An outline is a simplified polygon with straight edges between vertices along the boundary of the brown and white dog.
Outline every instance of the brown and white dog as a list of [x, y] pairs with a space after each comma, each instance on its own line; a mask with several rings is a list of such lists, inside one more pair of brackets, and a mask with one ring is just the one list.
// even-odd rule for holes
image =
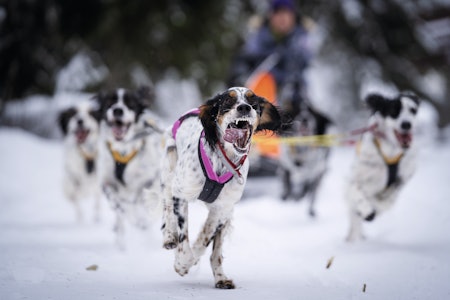
[[63, 184], [65, 195], [75, 206], [77, 222], [83, 221], [83, 213], [80, 204], [81, 199], [90, 197], [94, 197], [94, 220], [99, 221], [100, 196], [100, 192], [97, 175], [97, 167], [99, 128], [99, 112], [94, 102], [82, 101], [75, 105], [62, 111], [59, 116], [59, 124], [64, 136], [64, 178]]
[[366, 132], [362, 137], [358, 149], [358, 154], [351, 175], [351, 180], [347, 190], [346, 198], [349, 204], [350, 228], [347, 238], [348, 242], [363, 238], [362, 221], [371, 221], [378, 215], [392, 206], [401, 190], [413, 174], [415, 169], [416, 152], [413, 141], [413, 133], [417, 111], [419, 106], [419, 100], [415, 95], [408, 93], [402, 93], [392, 99], [376, 94], [371, 94], [366, 97], [366, 101], [373, 113], [369, 121], [369, 127], [374, 127], [374, 130]]
[[122, 250], [125, 246], [124, 233], [126, 220], [144, 230], [155, 221], [151, 219], [157, 214], [161, 193], [159, 181], [160, 171], [160, 161], [162, 153], [162, 130], [158, 128], [159, 120], [149, 109], [149, 105], [146, 101], [146, 90], [131, 91], [123, 89], [118, 89], [113, 91], [99, 94], [96, 97], [100, 104], [102, 114], [100, 148], [100, 184], [116, 217], [114, 229], [116, 233], [116, 243]]
[[[167, 249], [176, 249], [174, 266], [177, 273], [182, 276], [188, 273], [189, 269], [196, 264], [212, 241], [213, 248], [210, 260], [215, 280], [215, 288], [232, 289], [236, 286], [225, 274], [222, 267], [222, 246], [225, 234], [230, 224], [234, 206], [241, 198], [246, 181], [249, 167], [248, 155], [253, 134], [261, 130], [279, 131], [283, 123], [280, 113], [273, 105], [263, 98], [256, 95], [249, 89], [235, 86], [209, 100], [197, 110], [193, 110], [180, 118], [166, 134], [166, 149], [162, 164], [162, 184], [164, 192], [163, 247]], [[204, 225], [192, 247], [189, 242], [188, 225], [188, 203], [197, 199], [202, 200], [208, 209], [209, 213]]]

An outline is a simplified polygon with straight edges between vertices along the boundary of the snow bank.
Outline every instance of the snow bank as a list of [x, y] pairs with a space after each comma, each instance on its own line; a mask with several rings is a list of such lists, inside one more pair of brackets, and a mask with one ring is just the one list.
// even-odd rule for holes
[[[450, 223], [449, 212], [450, 144], [438, 145], [427, 143], [422, 145], [419, 169], [392, 210], [366, 226], [368, 240], [353, 245], [344, 242], [347, 226], [346, 213], [342, 194], [353, 153], [352, 148], [337, 148], [332, 151], [329, 171], [318, 196], [317, 219], [308, 218], [305, 203], [283, 202], [277, 198], [281, 188], [275, 177], [251, 178], [246, 188], [244, 199], [236, 206], [232, 230], [226, 240], [224, 248], [224, 269], [237, 285], [236, 290], [218, 290], [213, 288], [213, 278], [206, 255], [183, 279], [173, 271], [173, 253], [162, 249], [158, 222], [151, 230], [144, 232], [129, 228], [126, 235], [128, 247], [126, 253], [115, 249], [112, 229], [112, 216], [105, 200], [100, 224], [90, 223], [93, 203], [86, 199], [84, 208], [88, 219], [82, 224], [76, 224], [74, 212], [61, 190], [62, 164], [62, 146], [59, 142], [43, 140], [20, 130], [0, 128], [0, 200], [2, 207], [0, 213], [0, 299], [259, 299], [448, 299], [450, 295], [448, 280], [450, 273]], [[195, 234], [206, 212], [200, 203], [191, 206], [190, 219], [191, 234]], [[99, 266], [95, 272], [86, 269], [93, 265]], [[325, 267], [332, 257], [330, 268]]]

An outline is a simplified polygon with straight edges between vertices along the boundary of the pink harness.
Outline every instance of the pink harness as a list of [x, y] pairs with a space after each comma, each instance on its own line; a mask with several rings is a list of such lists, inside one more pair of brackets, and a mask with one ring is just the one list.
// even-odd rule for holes
[[[199, 139], [198, 149], [198, 153], [201, 166], [206, 179], [204, 186], [198, 198], [199, 199], [208, 203], [211, 203], [215, 201], [219, 195], [224, 185], [232, 179], [234, 175], [233, 173], [229, 171], [219, 176], [214, 172], [211, 161], [207, 155], [203, 144], [202, 139], [205, 135], [204, 130], [202, 130], [201, 135]], [[172, 128], [172, 135], [174, 139], [176, 139], [176, 135], [179, 128], [184, 120], [190, 117], [198, 117], [200, 111], [198, 108], [189, 111], [186, 113], [175, 122]]]

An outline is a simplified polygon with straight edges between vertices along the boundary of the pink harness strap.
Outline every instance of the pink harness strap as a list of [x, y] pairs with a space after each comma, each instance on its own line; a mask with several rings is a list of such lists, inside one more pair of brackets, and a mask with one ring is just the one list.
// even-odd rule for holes
[[[200, 138], [199, 144], [200, 162], [201, 162], [205, 172], [206, 172], [208, 178], [221, 184], [223, 184], [227, 182], [233, 177], [233, 173], [229, 171], [220, 176], [217, 175], [214, 171], [212, 167], [212, 164], [210, 160], [205, 151], [204, 146]], [[204, 131], [202, 131], [201, 136], [203, 138], [205, 134], [204, 135]]]
[[[233, 173], [229, 171], [219, 176], [215, 173], [210, 159], [206, 153], [204, 145], [202, 141], [205, 135], [204, 130], [202, 130], [199, 140], [198, 150], [199, 160], [204, 174], [206, 179], [204, 186], [198, 198], [199, 199], [206, 202], [211, 203], [215, 201], [219, 195], [223, 187], [227, 182], [231, 180], [234, 175]], [[172, 135], [175, 140], [176, 136], [178, 130], [182, 123], [186, 118], [194, 116], [198, 116], [200, 111], [198, 108], [189, 111], [186, 113], [175, 122], [172, 128]]]
[[201, 111], [197, 108], [190, 110], [184, 114], [173, 124], [172, 131], [172, 135], [174, 139], [176, 139], [176, 135], [178, 130], [182, 123], [185, 119], [191, 116], [198, 116], [200, 112]]

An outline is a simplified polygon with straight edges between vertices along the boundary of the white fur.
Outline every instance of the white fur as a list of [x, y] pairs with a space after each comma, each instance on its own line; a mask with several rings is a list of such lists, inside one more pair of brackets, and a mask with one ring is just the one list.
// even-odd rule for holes
[[[125, 249], [125, 220], [138, 227], [144, 229], [151, 225], [160, 213], [160, 199], [159, 168], [163, 147], [161, 134], [157, 128], [150, 129], [150, 133], [135, 139], [135, 135], [148, 129], [148, 124], [161, 124], [157, 117], [147, 110], [135, 121], [136, 114], [126, 106], [123, 100], [124, 90], [117, 89], [118, 101], [106, 110], [106, 117], [101, 121], [100, 166], [100, 180], [102, 188], [116, 216], [114, 229], [116, 233], [116, 243], [120, 249]], [[112, 109], [121, 108], [123, 112], [123, 123], [130, 123], [128, 131], [120, 141], [116, 139], [109, 124], [113, 119]], [[123, 173], [123, 183], [115, 175], [116, 163], [112, 156], [111, 149], [125, 156], [137, 150], [136, 155], [127, 163]]]
[[[414, 140], [408, 149], [403, 149], [395, 137], [394, 130], [399, 130], [403, 121], [410, 122], [412, 125], [411, 132], [414, 128], [415, 114], [411, 113], [411, 108], [417, 109], [417, 103], [406, 97], [400, 97], [399, 99], [402, 103], [402, 108], [400, 114], [395, 119], [389, 116], [385, 117], [376, 111], [369, 121], [369, 126], [375, 124], [377, 126], [374, 132], [368, 132], [363, 135], [361, 139], [358, 152], [351, 174], [350, 182], [346, 192], [346, 197], [349, 209], [350, 223], [350, 229], [347, 238], [348, 241], [354, 241], [364, 238], [362, 227], [363, 220], [371, 216], [377, 216], [391, 207], [398, 197], [399, 193], [405, 184], [410, 179], [414, 172], [416, 164], [416, 150]], [[388, 178], [387, 166], [374, 142], [375, 137], [379, 140], [381, 150], [384, 155], [391, 158], [403, 153], [403, 155], [398, 165], [398, 180], [388, 187], [386, 185]]]
[[[188, 273], [189, 269], [196, 264], [210, 243], [214, 243], [211, 259], [211, 265], [217, 288], [234, 288], [233, 282], [224, 274], [222, 266], [222, 246], [224, 237], [231, 221], [234, 205], [241, 199], [247, 177], [249, 166], [248, 158], [239, 170], [242, 176], [240, 180], [235, 175], [223, 188], [217, 199], [211, 203], [203, 202], [209, 211], [206, 221], [196, 240], [191, 247], [189, 240], [188, 225], [188, 203], [197, 199], [205, 183], [205, 179], [198, 156], [198, 144], [203, 125], [198, 117], [191, 117], [184, 120], [177, 132], [176, 141], [172, 137], [172, 133], [169, 129], [166, 134], [166, 149], [162, 167], [162, 182], [164, 193], [164, 211], [163, 242], [165, 249], [171, 249], [176, 247], [174, 269], [182, 276]], [[228, 123], [232, 123], [237, 119], [243, 118], [238, 113], [237, 108], [240, 104], [248, 105], [245, 94], [250, 90], [243, 88], [232, 88], [227, 91], [234, 91], [237, 96], [237, 102], [232, 108], [222, 115], [217, 116], [221, 123], [215, 123], [218, 128], [219, 135], [225, 133]], [[205, 149], [212, 163], [214, 171], [219, 175], [229, 171], [218, 155], [219, 148], [214, 150], [205, 143]], [[219, 142], [223, 144], [228, 157], [236, 164], [243, 155], [235, 150], [232, 144], [224, 141], [220, 135]], [[253, 107], [245, 118], [255, 129], [259, 121], [259, 117]]]
[[[283, 186], [282, 199], [285, 200], [292, 198], [299, 200], [303, 198], [308, 198], [309, 202], [309, 211], [310, 216], [315, 216], [315, 201], [318, 189], [323, 176], [327, 169], [327, 164], [329, 153], [329, 148], [313, 145], [299, 145], [282, 143], [280, 146], [280, 152], [278, 176], [280, 177]], [[319, 132], [316, 116], [305, 106], [294, 120], [298, 126], [294, 130], [294, 136], [310, 136], [324, 133]], [[324, 127], [329, 126], [324, 121]]]
[[[93, 197], [95, 202], [94, 207], [94, 220], [99, 221], [100, 197], [100, 192], [97, 175], [99, 125], [97, 120], [88, 113], [94, 108], [91, 102], [79, 102], [74, 108], [76, 113], [67, 121], [67, 132], [64, 138], [64, 175], [63, 184], [65, 195], [74, 205], [76, 212], [76, 219], [81, 222], [84, 218], [82, 210], [80, 206], [80, 200], [89, 197]], [[84, 142], [79, 144], [76, 137], [75, 132], [78, 126], [79, 121], [83, 121], [83, 127], [89, 131], [89, 134]], [[86, 156], [94, 158], [94, 169], [90, 174], [86, 167]]]

